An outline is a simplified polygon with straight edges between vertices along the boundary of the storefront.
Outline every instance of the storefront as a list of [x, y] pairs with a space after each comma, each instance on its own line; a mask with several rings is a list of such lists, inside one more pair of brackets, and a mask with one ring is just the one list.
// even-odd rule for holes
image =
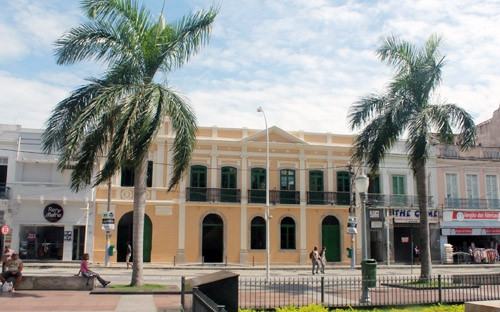
[[449, 244], [453, 246], [453, 253], [466, 253], [471, 255], [470, 261], [478, 263], [488, 263], [495, 262], [498, 258], [498, 243], [500, 240], [500, 212], [496, 211], [474, 211], [452, 210], [443, 211], [443, 220], [440, 225], [441, 229], [441, 247], [443, 254], [445, 249], [443, 244]]
[[77, 260], [81, 259], [84, 252], [84, 247], [86, 240], [86, 224], [88, 220], [86, 209], [82, 207], [82, 203], [60, 203], [54, 202], [43, 204], [26, 201], [22, 203], [13, 218], [13, 224], [12, 228], [13, 238], [12, 245], [14, 249], [19, 251], [21, 259], [30, 260]]
[[[400, 263], [410, 263], [413, 259], [413, 250], [415, 246], [421, 245], [420, 238], [420, 214], [419, 210], [413, 209], [393, 209], [394, 256], [395, 262]], [[439, 229], [439, 217], [438, 210], [434, 209], [429, 209], [428, 213], [431, 247], [431, 259], [439, 258], [439, 246], [433, 242], [440, 237], [438, 237]]]

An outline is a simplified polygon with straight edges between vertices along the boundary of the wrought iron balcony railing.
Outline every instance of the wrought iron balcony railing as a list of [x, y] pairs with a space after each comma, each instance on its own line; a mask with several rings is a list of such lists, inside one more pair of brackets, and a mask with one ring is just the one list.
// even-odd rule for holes
[[[374, 194], [368, 194], [367, 200], [366, 202], [368, 206], [374, 207], [378, 206], [383, 207], [417, 207], [419, 202], [418, 196], [412, 195], [396, 195]], [[434, 201], [432, 196], [430, 196], [426, 199], [429, 207], [434, 207]]]
[[10, 191], [10, 187], [4, 186], [0, 186], [0, 199], [6, 199], [6, 200], [10, 199], [11, 196]]
[[500, 199], [496, 199], [474, 198], [447, 198], [444, 202], [444, 207], [450, 209], [454, 209], [452, 208], [459, 209], [500, 209]]
[[[274, 205], [279, 204], [300, 204], [300, 191], [287, 191], [269, 190], [269, 202]], [[266, 203], [266, 190], [257, 189], [248, 190], [248, 203]]]
[[188, 187], [186, 190], [186, 201], [193, 202], [230, 202], [237, 203], [241, 202], [241, 193], [240, 189], [214, 188], [208, 188]]

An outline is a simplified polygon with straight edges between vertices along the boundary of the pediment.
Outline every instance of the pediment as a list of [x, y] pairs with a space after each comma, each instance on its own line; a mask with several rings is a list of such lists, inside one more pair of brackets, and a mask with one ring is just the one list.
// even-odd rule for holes
[[[307, 145], [308, 143], [276, 126], [273, 126], [268, 129], [269, 133], [269, 141], [275, 143], [302, 144]], [[266, 129], [256, 133], [242, 140], [242, 141], [261, 142], [266, 142]]]

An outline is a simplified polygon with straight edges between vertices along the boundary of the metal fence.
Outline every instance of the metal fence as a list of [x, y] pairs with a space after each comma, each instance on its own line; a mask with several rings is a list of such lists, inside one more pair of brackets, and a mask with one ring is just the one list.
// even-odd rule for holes
[[375, 287], [369, 289], [369, 300], [360, 301], [362, 294], [362, 277], [321, 277], [271, 278], [267, 283], [265, 278], [254, 278], [240, 277], [239, 284], [239, 308], [272, 309], [289, 305], [304, 306], [312, 303], [321, 304], [328, 308], [386, 306], [444, 303], [462, 303], [467, 301], [495, 300], [500, 299], [500, 274], [496, 275], [433, 275], [427, 284], [418, 283], [419, 276], [377, 276]]

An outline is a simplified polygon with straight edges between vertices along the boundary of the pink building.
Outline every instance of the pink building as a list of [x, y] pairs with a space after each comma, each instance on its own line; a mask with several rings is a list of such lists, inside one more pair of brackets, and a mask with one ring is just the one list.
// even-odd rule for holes
[[[437, 153], [436, 168], [438, 192], [438, 203], [442, 210], [440, 246], [443, 253], [445, 252], [444, 243], [453, 245], [455, 261], [462, 261], [489, 262], [494, 261], [500, 239], [500, 210], [499, 187], [500, 163], [500, 108], [493, 113], [493, 117], [477, 126], [478, 138], [476, 147], [467, 151], [461, 151], [459, 146], [453, 145], [437, 145]], [[472, 253], [472, 258], [459, 252]]]

